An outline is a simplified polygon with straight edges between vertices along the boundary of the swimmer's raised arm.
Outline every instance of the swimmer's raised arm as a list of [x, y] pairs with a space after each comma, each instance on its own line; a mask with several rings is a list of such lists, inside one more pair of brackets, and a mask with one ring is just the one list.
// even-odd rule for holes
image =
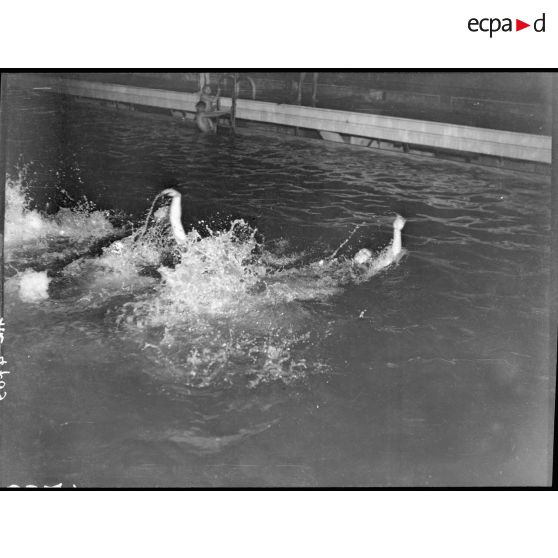
[[402, 248], [402, 238], [401, 231], [405, 225], [406, 221], [401, 215], [397, 214], [393, 224], [394, 233], [392, 245], [392, 251], [395, 257], [401, 252]]
[[390, 264], [398, 258], [402, 251], [402, 234], [401, 232], [406, 222], [405, 218], [396, 213], [396, 217], [393, 222], [393, 237], [389, 245], [375, 258], [371, 250], [364, 248], [358, 251], [353, 258], [353, 262], [358, 265], [368, 265], [373, 264], [378, 268], [385, 267]]

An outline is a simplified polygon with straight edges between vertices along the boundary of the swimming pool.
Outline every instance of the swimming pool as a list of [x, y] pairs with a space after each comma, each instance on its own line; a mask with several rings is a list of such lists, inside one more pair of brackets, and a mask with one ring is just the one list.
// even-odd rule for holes
[[[88, 486], [399, 486], [538, 485], [548, 483], [551, 464], [551, 388], [548, 363], [549, 329], [550, 186], [547, 178], [294, 138], [203, 136], [170, 117], [119, 112], [42, 93], [24, 93], [10, 91], [8, 158], [10, 174], [6, 228], [6, 356], [11, 366], [3, 423], [2, 460], [4, 484], [56, 484]], [[157, 275], [142, 272], [137, 261], [158, 264], [149, 248], [140, 254], [133, 248], [75, 259], [95, 241], [117, 233], [129, 221], [140, 224], [155, 195], [169, 183], [184, 194], [184, 225], [204, 222], [211, 230], [187, 264]], [[378, 273], [363, 276], [345, 259], [363, 247], [378, 249], [388, 244], [395, 212], [409, 219], [402, 235], [407, 253], [398, 263]], [[61, 258], [71, 262], [50, 281], [47, 299], [23, 302], [18, 281], [26, 268], [51, 269]], [[52, 214], [32, 213], [63, 187], [75, 201], [86, 195], [79, 212], [51, 208]], [[318, 264], [346, 240], [357, 225], [361, 225], [334, 262]], [[244, 219], [248, 233], [240, 241], [230, 230], [234, 219]]]

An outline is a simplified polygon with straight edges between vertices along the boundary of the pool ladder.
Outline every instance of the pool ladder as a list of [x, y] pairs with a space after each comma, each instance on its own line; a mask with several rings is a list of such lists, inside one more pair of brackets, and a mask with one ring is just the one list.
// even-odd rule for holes
[[231, 120], [231, 130], [233, 134], [235, 133], [236, 123], [236, 105], [238, 96], [240, 92], [241, 84], [244, 81], [248, 82], [251, 88], [252, 100], [255, 100], [256, 96], [256, 86], [254, 80], [248, 76], [242, 75], [242, 76], [237, 73], [231, 74], [223, 74], [219, 79], [217, 88], [218, 92], [227, 85], [228, 80], [232, 80], [232, 92], [231, 115], [230, 122]]

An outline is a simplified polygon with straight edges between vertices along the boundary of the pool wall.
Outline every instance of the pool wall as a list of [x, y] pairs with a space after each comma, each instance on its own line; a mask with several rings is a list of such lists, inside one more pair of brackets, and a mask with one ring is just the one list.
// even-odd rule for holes
[[[458, 158], [473, 163], [548, 174], [551, 161], [551, 136], [491, 129], [383, 115], [278, 103], [238, 98], [236, 108], [237, 126], [247, 132], [261, 130], [292, 134], [364, 147], [450, 158]], [[146, 108], [150, 107], [170, 111], [174, 116], [192, 120], [199, 97], [198, 93], [173, 91], [168, 90], [41, 75], [13, 75], [23, 87], [40, 88], [63, 94], [110, 103], [114, 107], [124, 109]], [[221, 110], [230, 110], [232, 102], [230, 97], [221, 97]]]

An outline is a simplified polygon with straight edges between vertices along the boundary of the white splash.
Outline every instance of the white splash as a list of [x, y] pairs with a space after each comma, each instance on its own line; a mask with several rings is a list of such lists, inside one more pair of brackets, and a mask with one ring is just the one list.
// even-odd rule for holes
[[6, 256], [9, 259], [13, 250], [29, 246], [43, 246], [48, 240], [58, 242], [64, 239], [71, 241], [87, 241], [104, 237], [115, 232], [106, 212], [96, 210], [92, 202], [82, 201], [72, 208], [62, 208], [54, 215], [45, 215], [36, 210], [30, 209], [30, 202], [29, 195], [24, 184], [24, 180], [21, 176], [15, 179], [9, 177], [6, 181], [5, 243], [7, 250]]
[[25, 302], [36, 302], [47, 299], [49, 298], [48, 291], [48, 286], [51, 280], [47, 275], [46, 271], [38, 272], [31, 269], [28, 269], [19, 275], [19, 289], [18, 293], [21, 300]]

